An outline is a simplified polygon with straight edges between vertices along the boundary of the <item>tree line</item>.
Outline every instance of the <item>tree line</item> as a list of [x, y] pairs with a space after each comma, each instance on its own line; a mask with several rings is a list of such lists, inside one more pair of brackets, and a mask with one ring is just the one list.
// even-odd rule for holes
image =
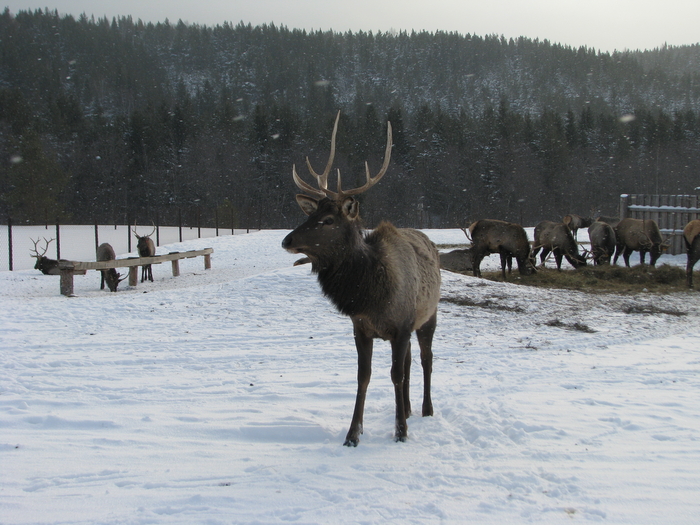
[[0, 213], [20, 221], [39, 222], [59, 218], [80, 223], [129, 221], [175, 223], [176, 214], [214, 208], [238, 221], [237, 227], [289, 228], [300, 220], [291, 173], [293, 163], [304, 178], [306, 155], [317, 169], [325, 165], [335, 113], [341, 110], [336, 159], [346, 185], [363, 183], [365, 160], [375, 172], [382, 162], [387, 120], [392, 122], [394, 141], [392, 164], [383, 181], [362, 197], [363, 216], [369, 227], [382, 219], [416, 227], [457, 227], [480, 218], [498, 218], [528, 224], [566, 214], [615, 213], [620, 193], [692, 193], [700, 184], [700, 46], [609, 54], [536, 40], [437, 32], [364, 33], [307, 32], [268, 25], [223, 24], [213, 27], [164, 22], [147, 24], [125, 17], [112, 20], [65, 16], [42, 10], [11, 13], [6, 9], [0, 16]]

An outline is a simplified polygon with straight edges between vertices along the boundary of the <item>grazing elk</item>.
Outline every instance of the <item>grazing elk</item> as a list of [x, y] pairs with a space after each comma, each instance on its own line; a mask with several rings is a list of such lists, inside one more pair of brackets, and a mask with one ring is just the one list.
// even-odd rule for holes
[[[101, 274], [101, 281], [100, 290], [104, 289], [106, 281], [108, 287], [111, 292], [116, 292], [119, 283], [127, 277], [121, 278], [121, 276], [114, 267], [106, 270], [100, 270]], [[112, 246], [108, 243], [104, 243], [99, 245], [96, 252], [96, 259], [98, 262], [105, 261], [111, 261], [116, 259], [116, 255]]]
[[586, 218], [573, 214], [568, 214], [563, 217], [562, 222], [568, 226], [572, 234], [574, 239], [577, 240], [577, 234], [578, 230], [582, 228], [588, 227], [595, 221], [591, 217]]
[[51, 259], [45, 256], [45, 255], [48, 250], [49, 244], [54, 240], [53, 238], [48, 240], [44, 238], [45, 245], [41, 254], [39, 254], [37, 246], [39, 239], [35, 241], [31, 239], [34, 244], [34, 248], [32, 251], [31, 256], [36, 258], [37, 260], [34, 268], [41, 271], [44, 275], [60, 275], [60, 271], [58, 267], [58, 260]]
[[[135, 226], [132, 231], [138, 240], [137, 246], [137, 250], [140, 257], [153, 257], [156, 251], [154, 242], [151, 238], [156, 229], [154, 225], [152, 232], [143, 236], [138, 236]], [[144, 282], [147, 278], [153, 283], [153, 280], [151, 264], [142, 265], [142, 271], [141, 282]]]
[[609, 264], [616, 250], [616, 237], [613, 227], [608, 223], [600, 221], [595, 221], [589, 226], [588, 230], [591, 246], [591, 251], [593, 259], [595, 265]]
[[315, 173], [307, 157], [307, 167], [318, 183], [318, 190], [303, 181], [293, 167], [293, 179], [298, 187], [312, 196], [298, 194], [295, 198], [308, 219], [284, 238], [282, 247], [292, 253], [301, 253], [309, 258], [322, 290], [340, 312], [351, 317], [358, 356], [358, 386], [353, 416], [344, 446], [357, 446], [363, 431], [363, 417], [366, 394], [371, 374], [371, 363], [374, 338], [390, 340], [392, 352], [391, 378], [394, 386], [396, 410], [395, 423], [395, 441], [407, 440], [407, 418], [411, 413], [409, 386], [411, 359], [410, 341], [412, 332], [416, 332], [420, 349], [424, 380], [422, 416], [432, 416], [433, 410], [430, 393], [432, 366], [432, 341], [437, 319], [437, 307], [440, 296], [440, 274], [438, 253], [434, 244], [421, 232], [411, 229], [398, 229], [388, 222], [382, 222], [370, 233], [364, 234], [359, 214], [359, 204], [354, 196], [365, 192], [379, 181], [386, 172], [390, 161], [392, 144], [391, 123], [387, 127], [387, 141], [383, 165], [377, 175], [372, 178], [366, 162], [366, 184], [356, 189], [342, 190], [339, 169], [337, 193], [328, 189], [328, 176], [334, 160], [336, 135], [340, 113], [338, 113], [332, 134], [329, 160], [322, 175]]
[[578, 246], [571, 231], [567, 225], [563, 223], [558, 223], [551, 221], [542, 221], [535, 227], [534, 234], [534, 246], [532, 254], [534, 260], [541, 249], [541, 264], [543, 267], [547, 256], [551, 251], [555, 258], [557, 269], [561, 270], [562, 257], [564, 258], [575, 268], [582, 266], [586, 266], [586, 261], [585, 257], [579, 254]]
[[626, 266], [630, 267], [629, 258], [633, 251], [640, 251], [640, 264], [644, 265], [645, 253], [650, 252], [650, 266], [653, 267], [663, 251], [668, 247], [668, 243], [663, 241], [658, 225], [654, 220], [648, 219], [643, 219], [625, 218], [619, 222], [615, 229], [617, 241], [617, 250], [614, 259], [615, 264], [622, 253]]
[[475, 276], [481, 277], [480, 266], [481, 262], [486, 255], [494, 253], [500, 253], [503, 280], [506, 280], [506, 265], [510, 269], [512, 265], [512, 257], [516, 258], [520, 275], [531, 275], [535, 270], [530, 258], [530, 245], [525, 230], [518, 224], [498, 220], [484, 219], [476, 221], [469, 226], [469, 232], [473, 244], [472, 253], [472, 269]]
[[689, 222], [684, 229], [683, 236], [687, 251], [687, 265], [686, 269], [687, 279], [687, 284], [689, 288], [693, 288], [693, 268], [694, 266], [700, 258], [700, 220], [695, 219]]

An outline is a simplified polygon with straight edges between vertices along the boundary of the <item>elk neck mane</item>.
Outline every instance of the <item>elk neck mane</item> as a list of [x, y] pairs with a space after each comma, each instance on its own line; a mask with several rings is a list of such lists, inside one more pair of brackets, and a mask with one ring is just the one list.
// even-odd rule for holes
[[373, 310], [382, 307], [378, 303], [379, 298], [386, 300], [395, 288], [392, 283], [391, 259], [387, 255], [386, 243], [390, 241], [387, 237], [398, 236], [400, 232], [389, 222], [382, 222], [377, 228], [365, 234], [361, 228], [353, 229], [352, 247], [344, 249], [337, 257], [320, 259], [313, 262], [313, 270], [318, 276], [318, 280], [323, 292], [333, 303], [340, 312], [351, 317], [363, 314], [369, 314]]

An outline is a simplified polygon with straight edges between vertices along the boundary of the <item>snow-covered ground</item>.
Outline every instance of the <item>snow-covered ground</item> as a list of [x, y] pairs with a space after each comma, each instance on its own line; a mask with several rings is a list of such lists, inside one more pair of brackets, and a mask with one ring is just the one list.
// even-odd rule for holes
[[[357, 449], [342, 446], [353, 408], [356, 385], [356, 358], [350, 321], [336, 313], [321, 293], [309, 266], [292, 267], [295, 258], [279, 247], [285, 231], [264, 232], [197, 240], [161, 247], [158, 252], [213, 247], [212, 269], [205, 272], [201, 258], [181, 261], [181, 276], [172, 278], [169, 265], [154, 266], [155, 282], [121, 287], [117, 294], [99, 290], [99, 272], [75, 277], [75, 298], [60, 296], [58, 278], [27, 270], [0, 273], [0, 523], [97, 524], [222, 523], [567, 523], [579, 521], [621, 524], [697, 523], [700, 515], [700, 293], [622, 296], [536, 289], [445, 272], [435, 343], [433, 386], [434, 418], [410, 417], [407, 443], [392, 440], [394, 405], [388, 343], [375, 343], [374, 371], [366, 405], [365, 432]], [[436, 243], [464, 243], [460, 230], [426, 231]], [[422, 388], [420, 364], [414, 351], [412, 401], [419, 407]], [[685, 256], [664, 256], [663, 262], [685, 265]], [[496, 269], [498, 256], [491, 256], [484, 264]]]

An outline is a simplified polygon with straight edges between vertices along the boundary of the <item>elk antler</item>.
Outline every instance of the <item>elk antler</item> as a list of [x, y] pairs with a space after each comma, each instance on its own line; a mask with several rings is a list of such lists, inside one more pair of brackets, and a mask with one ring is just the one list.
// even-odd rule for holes
[[365, 162], [366, 176], [366, 183], [361, 187], [348, 190], [342, 190], [341, 175], [338, 169], [337, 193], [328, 189], [328, 177], [334, 160], [335, 152], [335, 142], [340, 114], [340, 110], [336, 117], [331, 139], [331, 150], [329, 158], [324, 171], [322, 174], [317, 174], [313, 169], [308, 158], [305, 161], [310, 172], [316, 179], [318, 183], [319, 189], [316, 189], [303, 181], [296, 172], [295, 166], [293, 166], [293, 178], [297, 186], [304, 191], [319, 198], [327, 197], [337, 200], [341, 200], [347, 196], [357, 195], [366, 191], [378, 182], [384, 175], [388, 168], [391, 156], [392, 140], [392, 130], [391, 123], [387, 121], [387, 142], [383, 164], [380, 170], [376, 176], [372, 177], [367, 162]]
[[37, 239], [35, 242], [33, 239], [29, 239], [33, 242], [34, 245], [33, 254], [31, 254], [31, 257], [39, 258], [44, 257], [47, 251], [48, 251], [49, 243], [56, 239], [53, 238], [49, 239], [43, 238], [43, 239], [45, 243], [45, 247], [42, 253], [40, 255], [38, 252], [37, 245], [40, 240], [41, 239]]
[[468, 240], [468, 241], [473, 242], [469, 232], [468, 228], [462, 227], [459, 229], [463, 232]]
[[136, 223], [133, 228], [132, 231], [136, 237], [140, 239], [140, 238], [145, 237], [150, 237], [156, 231], [156, 227], [152, 222], [153, 226], [153, 230], [149, 234], [141, 236], [136, 232]]

